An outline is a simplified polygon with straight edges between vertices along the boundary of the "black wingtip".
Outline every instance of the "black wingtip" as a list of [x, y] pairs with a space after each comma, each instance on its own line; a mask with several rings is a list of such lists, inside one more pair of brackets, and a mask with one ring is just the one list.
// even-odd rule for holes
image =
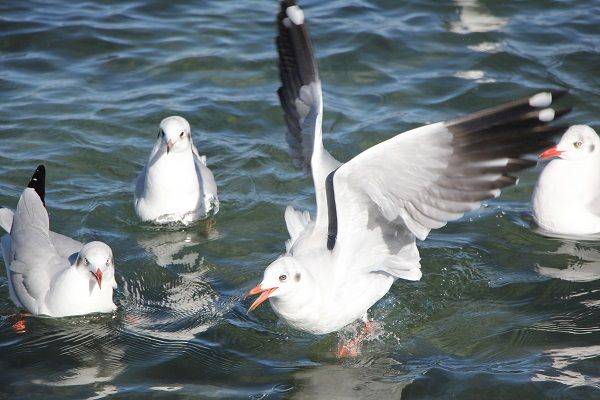
[[45, 207], [45, 176], [46, 174], [44, 165], [39, 165], [36, 169], [29, 182], [27, 186], [29, 188], [33, 188], [40, 198]]
[[284, 10], [291, 6], [293, 6], [297, 5], [295, 0], [281, 0], [280, 3], [281, 9]]
[[569, 93], [569, 90], [567, 89], [552, 89], [548, 91], [551, 93], [553, 102]]

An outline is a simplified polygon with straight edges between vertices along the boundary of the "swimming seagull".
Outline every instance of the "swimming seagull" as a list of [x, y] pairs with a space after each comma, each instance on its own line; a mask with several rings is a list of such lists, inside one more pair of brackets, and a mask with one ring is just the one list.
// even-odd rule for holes
[[600, 139], [595, 131], [587, 125], [574, 125], [565, 132], [559, 143], [540, 154], [540, 159], [552, 159], [542, 172], [536, 185], [532, 196], [533, 214], [536, 223], [545, 231], [549, 233], [572, 235], [584, 235], [600, 233]]
[[286, 244], [286, 253], [267, 267], [260, 283], [248, 293], [259, 296], [248, 309], [253, 310], [268, 299], [274, 312], [292, 327], [316, 334], [324, 334], [338, 330], [359, 319], [367, 322], [367, 310], [387, 293], [393, 282], [399, 278], [415, 281], [421, 279], [420, 260], [415, 239], [424, 240], [432, 229], [437, 229], [479, 207], [481, 201], [497, 197], [503, 187], [516, 184], [517, 178], [510, 174], [535, 165], [535, 161], [522, 158], [525, 154], [538, 151], [549, 145], [550, 139], [559, 129], [546, 124], [566, 113], [568, 109], [555, 111], [548, 106], [565, 92], [548, 91], [449, 121], [436, 123], [404, 132], [365, 151], [343, 164], [334, 159], [322, 146], [322, 93], [317, 65], [314, 58], [303, 11], [292, 1], [282, 1], [277, 20], [278, 30], [277, 44], [282, 85], [278, 91], [289, 133], [288, 138], [295, 158], [310, 164], [317, 202], [316, 219], [289, 206], [285, 211], [285, 221], [291, 238]]
[[103, 242], [95, 241], [84, 244], [68, 237], [49, 230], [49, 217], [44, 204], [45, 188], [45, 168], [40, 164], [20, 198], [15, 213], [6, 208], [0, 209], [0, 226], [9, 233], [1, 238], [2, 251], [9, 285], [10, 297], [17, 307], [23, 308], [33, 315], [43, 315], [53, 317], [60, 317], [93, 313], [105, 313], [114, 311], [116, 307], [112, 299], [113, 289], [117, 287], [114, 274], [114, 262], [111, 248]]
[[162, 120], [156, 142], [145, 167], [137, 179], [134, 197], [136, 213], [142, 221], [150, 221], [160, 224], [176, 222], [187, 224], [208, 216], [211, 211], [215, 215], [219, 209], [219, 203], [217, 195], [217, 187], [212, 173], [206, 164], [206, 156], [200, 156], [193, 142], [189, 122], [183, 118], [178, 116], [172, 116]]

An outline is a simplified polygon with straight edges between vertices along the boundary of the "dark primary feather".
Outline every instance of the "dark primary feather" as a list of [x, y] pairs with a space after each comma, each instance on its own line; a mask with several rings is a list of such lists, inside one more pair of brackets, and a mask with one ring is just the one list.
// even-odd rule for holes
[[[351, 160], [339, 169], [352, 165], [345, 171], [352, 171], [345, 179], [351, 185], [359, 185], [355, 190], [375, 189], [367, 194], [379, 207], [393, 205], [399, 210], [404, 209], [403, 221], [416, 236], [423, 239], [431, 229], [439, 228], [448, 221], [459, 218], [466, 212], [477, 208], [480, 202], [497, 196], [500, 189], [517, 183], [514, 173], [536, 165], [536, 161], [525, 158], [528, 154], [537, 153], [554, 144], [552, 138], [565, 130], [566, 126], [553, 126], [539, 119], [539, 113], [546, 108], [529, 105], [531, 97], [527, 97], [448, 121], [437, 127], [431, 124], [432, 130], [422, 136], [419, 143], [402, 141], [403, 135], [420, 134], [407, 132], [389, 140], [390, 144], [375, 151], [376, 156], [363, 156], [357, 164]], [[404, 151], [420, 153], [419, 146], [432, 146], [451, 150], [430, 161], [424, 157], [412, 158], [414, 164], [403, 165], [403, 169], [389, 171], [381, 161], [388, 154], [392, 159], [402, 144], [415, 147]], [[338, 226], [344, 223], [334, 205], [328, 209], [329, 225], [327, 246], [330, 250], [335, 244]], [[561, 91], [546, 91], [552, 94], [552, 108], [555, 101], [567, 92]], [[386, 183], [390, 180], [407, 181], [408, 186], [395, 187]], [[570, 108], [554, 111], [554, 121], [567, 114]], [[372, 171], [368, 179], [378, 181], [376, 189], [372, 187], [372, 182], [365, 181], [364, 170]], [[414, 191], [403, 191], [404, 187], [416, 186]], [[327, 184], [327, 191], [333, 190], [333, 184]], [[380, 169], [386, 170], [388, 175], [381, 175]], [[452, 135], [448, 143], [448, 132]]]
[[[536, 161], [524, 159], [526, 155], [539, 152], [554, 144], [551, 138], [565, 131], [566, 126], [552, 126], [538, 118], [539, 112], [543, 109], [529, 105], [530, 96], [490, 108], [447, 122], [443, 125], [453, 134], [451, 145], [453, 151], [447, 168], [442, 172], [441, 176], [420, 200], [434, 209], [444, 212], [456, 212], [455, 202], [477, 202], [493, 198], [495, 190], [510, 186], [517, 182], [517, 178], [511, 174], [536, 165]], [[417, 222], [425, 222], [419, 207], [406, 210]], [[557, 99], [565, 95], [567, 91], [557, 90], [548, 90], [552, 95], [552, 107]], [[572, 109], [567, 108], [556, 111], [552, 122], [567, 114]], [[489, 162], [501, 159], [509, 159], [507, 165], [490, 165]], [[500, 174], [499, 178], [490, 179], [485, 176]]]
[[40, 198], [45, 207], [45, 169], [44, 165], [39, 165], [36, 169], [29, 182], [27, 186], [29, 188], [33, 188]]
[[286, 137], [296, 163], [310, 169], [310, 161], [312, 153], [312, 132], [302, 132], [302, 122], [306, 115], [300, 115], [296, 107], [296, 101], [299, 97], [300, 88], [313, 82], [317, 82], [319, 78], [317, 65], [307, 29], [306, 23], [298, 25], [291, 23], [286, 25], [284, 21], [287, 17], [286, 8], [297, 5], [294, 0], [285, 0], [280, 2], [280, 10], [277, 16], [278, 33], [276, 42], [279, 58], [278, 62], [281, 84], [277, 92], [284, 112], [284, 117], [288, 130]]

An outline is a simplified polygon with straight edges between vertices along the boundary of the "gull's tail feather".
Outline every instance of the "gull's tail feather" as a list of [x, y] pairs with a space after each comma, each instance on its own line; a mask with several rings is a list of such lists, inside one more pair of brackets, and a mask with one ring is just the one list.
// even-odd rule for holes
[[36, 169], [29, 182], [26, 187], [33, 188], [41, 200], [45, 207], [45, 169], [44, 165], [39, 165]]

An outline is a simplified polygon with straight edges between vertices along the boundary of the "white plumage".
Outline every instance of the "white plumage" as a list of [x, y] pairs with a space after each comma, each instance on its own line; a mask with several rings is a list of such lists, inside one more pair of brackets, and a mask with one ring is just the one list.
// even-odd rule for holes
[[532, 197], [533, 215], [536, 222], [543, 230], [549, 233], [569, 235], [588, 235], [600, 232], [600, 139], [596, 133], [591, 127], [583, 125], [576, 125], [569, 128], [564, 134], [558, 144], [542, 153], [540, 157], [544, 159], [553, 158], [544, 169], [540, 175]]
[[219, 203], [217, 195], [217, 187], [212, 173], [206, 164], [206, 156], [200, 156], [192, 140], [190, 124], [183, 118], [178, 116], [172, 116], [161, 121], [159, 133], [156, 142], [146, 165], [141, 173], [137, 178], [134, 199], [136, 213], [142, 221], [149, 221], [160, 224], [176, 222], [187, 224], [206, 217], [211, 213], [217, 213], [219, 209]]
[[65, 236], [50, 231], [48, 214], [43, 203], [44, 169], [41, 165], [36, 171], [28, 188], [26, 188], [20, 198], [15, 212], [5, 208], [0, 209], [0, 224], [9, 234], [2, 236], [2, 251], [8, 279], [10, 296], [17, 307], [23, 308], [33, 315], [44, 315], [54, 317], [111, 312], [116, 309], [112, 299], [113, 289], [117, 287], [114, 275], [114, 262], [111, 248], [104, 243], [96, 241], [84, 244]]
[[[284, 215], [291, 239], [286, 244], [286, 253], [266, 268], [261, 283], [248, 293], [260, 295], [251, 306], [251, 311], [268, 298], [273, 309], [282, 319], [295, 328], [317, 334], [335, 331], [358, 319], [366, 320], [367, 310], [385, 294], [396, 279], [419, 280], [422, 276], [416, 239], [424, 240], [431, 229], [437, 229], [479, 207], [480, 201], [499, 196], [501, 188], [517, 183], [509, 173], [533, 166], [536, 162], [523, 159], [522, 155], [545, 148], [556, 129], [546, 124], [548, 111], [543, 111], [563, 92], [547, 91], [530, 98], [521, 99], [450, 121], [431, 124], [402, 133], [363, 152], [344, 164], [337, 161], [324, 149], [322, 139], [322, 102], [321, 83], [304, 19], [301, 24], [286, 21], [297, 12], [294, 1], [282, 1], [278, 21], [279, 33], [277, 40], [282, 87], [278, 91], [288, 130], [287, 138], [296, 162], [305, 164], [312, 171], [317, 207], [316, 218], [288, 207]], [[568, 110], [553, 111], [553, 119], [565, 114]]]

